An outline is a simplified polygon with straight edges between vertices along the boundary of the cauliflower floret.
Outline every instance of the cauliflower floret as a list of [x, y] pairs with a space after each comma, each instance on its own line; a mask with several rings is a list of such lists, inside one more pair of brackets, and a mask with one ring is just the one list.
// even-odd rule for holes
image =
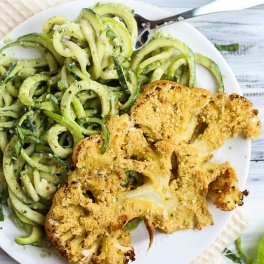
[[247, 139], [255, 139], [261, 134], [261, 123], [258, 114], [258, 110], [254, 109], [252, 104], [249, 100], [242, 96], [235, 94], [228, 95], [224, 93], [217, 93], [207, 105], [202, 110], [199, 115], [199, 122], [205, 124], [206, 128], [202, 134], [201, 133], [194, 143], [196, 148], [200, 149], [204, 155], [208, 155], [223, 145], [227, 139], [235, 137], [239, 134], [245, 135]]
[[122, 264], [134, 259], [134, 251], [131, 245], [131, 238], [129, 232], [120, 229], [124, 224], [125, 218], [121, 215], [115, 222], [111, 220], [116, 218], [115, 213], [121, 210], [118, 208], [114, 209], [114, 204], [107, 206], [109, 204], [94, 203], [93, 199], [87, 197], [81, 188], [80, 183], [72, 182], [73, 183], [62, 185], [55, 195], [53, 201], [53, 206], [47, 217], [46, 226], [46, 232], [51, 241], [66, 259], [71, 263], [100, 263], [105, 260], [108, 263], [118, 263]]
[[222, 210], [227, 211], [234, 209], [236, 205], [243, 205], [243, 195], [247, 196], [248, 195], [248, 191], [246, 190], [242, 192], [237, 188], [238, 180], [236, 176], [236, 174], [233, 168], [229, 167], [222, 174], [217, 177], [215, 181], [211, 182], [209, 185], [209, 191], [208, 196], [212, 198], [214, 206], [215, 205]]
[[242, 97], [234, 95], [230, 96], [220, 93], [212, 98], [209, 92], [203, 89], [191, 89], [169, 81], [159, 81], [143, 87], [143, 92], [131, 110], [131, 115], [114, 116], [109, 120], [110, 142], [106, 151], [102, 156], [101, 151], [103, 141], [101, 135], [94, 135], [79, 142], [74, 150], [73, 161], [76, 169], [68, 174], [68, 183], [60, 187], [54, 197], [52, 206], [47, 216], [45, 225], [47, 234], [54, 245], [70, 263], [126, 263], [135, 259], [130, 233], [124, 228], [129, 221], [138, 217], [143, 219], [148, 230], [151, 246], [155, 228], [167, 233], [193, 228], [201, 229], [214, 223], [207, 206], [207, 195], [211, 196], [215, 205], [222, 210], [232, 210], [237, 205], [242, 205], [245, 192], [241, 192], [237, 187], [236, 173], [229, 162], [218, 164], [211, 162], [212, 151], [220, 147], [226, 139], [243, 133], [249, 138], [256, 138], [260, 133], [261, 125], [256, 112], [250, 103]]
[[197, 88], [190, 89], [182, 85], [167, 81], [157, 81], [143, 87], [142, 92], [139, 96], [137, 101], [133, 106], [131, 110], [131, 115], [134, 123], [140, 127], [149, 141], [153, 141], [168, 140], [176, 142], [186, 141], [190, 140], [197, 125], [198, 115], [203, 107], [210, 101], [211, 95], [208, 90]]

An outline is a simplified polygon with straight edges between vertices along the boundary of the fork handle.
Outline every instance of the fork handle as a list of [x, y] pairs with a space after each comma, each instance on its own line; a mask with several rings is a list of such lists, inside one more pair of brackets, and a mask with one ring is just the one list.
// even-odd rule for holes
[[179, 14], [162, 19], [154, 21], [150, 21], [150, 29], [159, 28], [159, 27], [174, 23], [180, 21], [190, 18], [213, 13], [238, 10], [244, 9], [262, 4], [264, 3], [264, 0], [216, 0], [209, 3], [187, 11]]

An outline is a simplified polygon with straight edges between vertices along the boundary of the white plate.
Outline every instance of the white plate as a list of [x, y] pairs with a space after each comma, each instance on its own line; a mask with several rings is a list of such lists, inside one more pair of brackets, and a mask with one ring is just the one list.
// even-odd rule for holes
[[[185, 264], [196, 258], [201, 253], [213, 242], [224, 228], [232, 213], [233, 212], [223, 212], [217, 209], [209, 203], [209, 209], [213, 216], [215, 225], [206, 227], [202, 230], [192, 230], [180, 231], [170, 235], [162, 234], [157, 232], [154, 238], [154, 243], [148, 252], [146, 251], [148, 244], [148, 234], [142, 225], [133, 234], [133, 243], [136, 253], [136, 259], [135, 264], [142, 263], [146, 264], [175, 263]], [[176, 24], [168, 26], [164, 29], [177, 38], [183, 41], [191, 47], [194, 52], [198, 52], [208, 56], [214, 60], [219, 66], [224, 77], [225, 89], [227, 93], [233, 92], [241, 94], [239, 86], [232, 72], [223, 57], [205, 37], [190, 25], [185, 22], [181, 22]], [[14, 241], [14, 237], [20, 233], [9, 218], [7, 209], [5, 207], [5, 211], [6, 218], [4, 222], [0, 222], [0, 246], [11, 256], [19, 262], [23, 264], [43, 264], [49, 261], [54, 264], [57, 263], [67, 263], [52, 252], [31, 246], [19, 246]], [[227, 141], [225, 145], [215, 153], [214, 161], [221, 162], [229, 160], [237, 171], [240, 187], [244, 186], [247, 176], [250, 158], [250, 141], [246, 141], [241, 137]], [[20, 25], [6, 36], [7, 39], [13, 39], [27, 33], [36, 32], [41, 32], [41, 28], [45, 20], [54, 15], [63, 15], [73, 20], [82, 8], [86, 6], [84, 0], [72, 1], [44, 11], [32, 17]], [[125, 4], [130, 6], [135, 9], [137, 13], [147, 16], [151, 19], [157, 19], [169, 15], [168, 12], [156, 7], [136, 1], [126, 0]], [[214, 80], [206, 70], [198, 68], [199, 85], [213, 92], [216, 91]], [[91, 0], [86, 4], [92, 7], [97, 1]], [[114, 2], [125, 2], [121, 0]]]

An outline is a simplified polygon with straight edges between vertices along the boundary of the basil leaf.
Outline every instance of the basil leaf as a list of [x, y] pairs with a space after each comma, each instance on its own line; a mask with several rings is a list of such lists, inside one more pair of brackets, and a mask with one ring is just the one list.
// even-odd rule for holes
[[254, 259], [253, 259], [247, 254], [246, 253], [242, 248], [241, 241], [241, 236], [239, 236], [236, 240], [235, 242], [237, 249], [239, 253], [245, 261], [247, 263], [254, 263]]
[[263, 236], [258, 246], [258, 258], [259, 264], [264, 264], [264, 236]]
[[240, 258], [234, 253], [230, 250], [226, 248], [225, 247], [224, 253], [225, 257], [229, 258], [231, 260], [235, 263], [237, 263], [241, 264], [242, 262], [241, 258]]

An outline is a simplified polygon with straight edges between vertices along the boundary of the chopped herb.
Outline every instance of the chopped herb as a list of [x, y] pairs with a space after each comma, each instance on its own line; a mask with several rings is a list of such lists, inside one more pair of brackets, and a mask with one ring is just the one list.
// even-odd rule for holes
[[109, 28], [108, 28], [106, 32], [106, 34], [108, 37], [112, 37], [113, 38], [117, 37], [117, 36], [114, 31]]
[[0, 204], [0, 221], [4, 221], [4, 216], [2, 204]]
[[111, 29], [109, 29], [111, 28], [107, 26], [106, 35], [106, 36], [110, 38], [111, 44], [114, 46], [112, 47], [116, 47], [117, 45], [114, 39], [118, 37], [117, 36], [115, 32]]
[[124, 180], [124, 185], [125, 187], [132, 186], [138, 186], [140, 183], [140, 174], [138, 172], [131, 170], [126, 170], [126, 176]]
[[18, 126], [17, 128], [17, 132], [18, 136], [21, 141], [22, 145], [25, 143], [33, 143], [40, 144], [46, 146], [48, 146], [48, 144], [47, 142], [42, 140], [37, 137], [36, 136], [30, 129], [25, 129], [21, 127]]
[[137, 217], [133, 219], [128, 222], [123, 228], [123, 230], [126, 230], [131, 231], [137, 228], [137, 227], [141, 221], [142, 219], [139, 217]]
[[28, 129], [33, 132], [35, 129], [34, 125], [32, 123], [29, 118], [26, 118], [21, 125], [24, 129]]
[[2, 190], [0, 194], [0, 221], [4, 221], [4, 217], [2, 204], [6, 203], [8, 196], [8, 189], [6, 184], [3, 184], [3, 186]]

